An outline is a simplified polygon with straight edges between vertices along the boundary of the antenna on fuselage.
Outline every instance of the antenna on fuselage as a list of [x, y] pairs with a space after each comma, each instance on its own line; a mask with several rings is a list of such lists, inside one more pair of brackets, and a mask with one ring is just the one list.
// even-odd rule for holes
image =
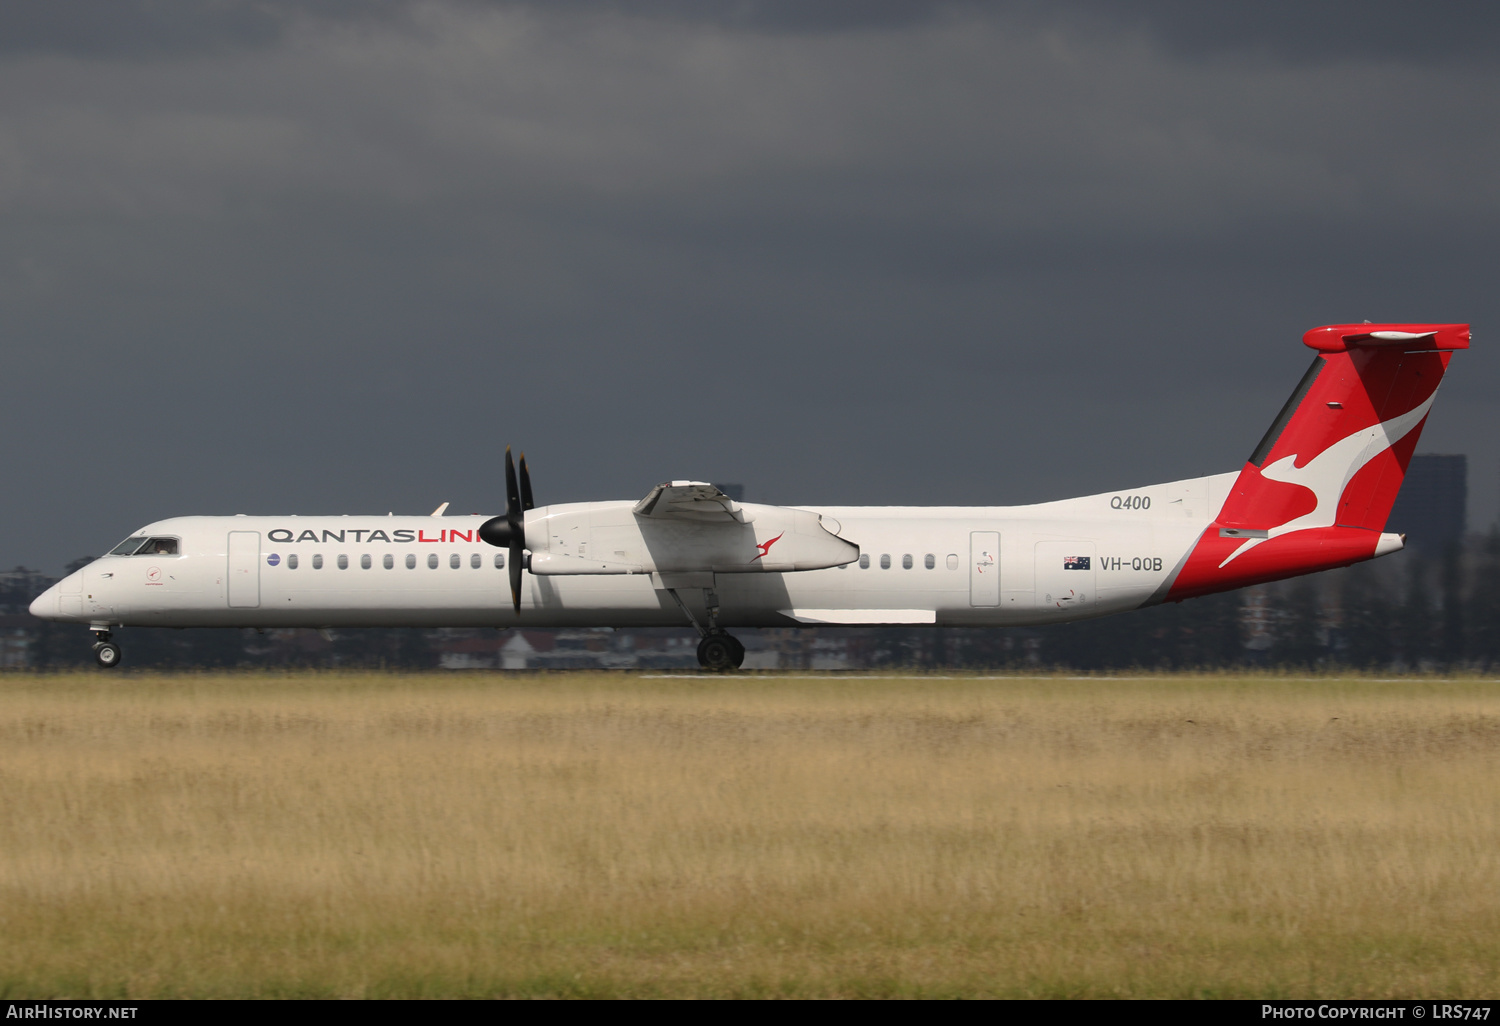
[[439, 517], [443, 516], [450, 503], [445, 501], [432, 512], [430, 516], [435, 517]]

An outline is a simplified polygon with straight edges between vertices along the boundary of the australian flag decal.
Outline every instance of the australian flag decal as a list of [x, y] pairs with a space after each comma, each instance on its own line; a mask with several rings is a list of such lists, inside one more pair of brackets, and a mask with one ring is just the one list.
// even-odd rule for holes
[[1091, 557], [1085, 556], [1074, 556], [1070, 557], [1064, 557], [1063, 564], [1063, 570], [1088, 570], [1091, 566]]

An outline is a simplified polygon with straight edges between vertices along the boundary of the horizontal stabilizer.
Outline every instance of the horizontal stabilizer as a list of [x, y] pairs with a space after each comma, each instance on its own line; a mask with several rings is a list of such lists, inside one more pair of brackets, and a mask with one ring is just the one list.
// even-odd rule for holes
[[1432, 351], [1449, 351], [1469, 348], [1471, 339], [1470, 325], [1464, 324], [1366, 324], [1362, 325], [1331, 325], [1310, 330], [1303, 335], [1304, 344], [1321, 352], [1352, 352], [1358, 349], [1380, 348], [1400, 346], [1405, 349]]

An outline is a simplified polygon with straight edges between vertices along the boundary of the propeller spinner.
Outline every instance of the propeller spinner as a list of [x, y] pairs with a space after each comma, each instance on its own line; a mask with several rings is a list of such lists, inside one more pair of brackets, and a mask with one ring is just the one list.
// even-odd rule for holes
[[478, 528], [480, 539], [494, 546], [508, 549], [507, 567], [514, 608], [519, 613], [520, 605], [523, 551], [525, 547], [525, 533], [524, 512], [534, 508], [531, 485], [525, 455], [521, 455], [518, 484], [517, 470], [508, 445], [505, 454], [506, 488], [507, 501], [505, 514], [490, 519]]

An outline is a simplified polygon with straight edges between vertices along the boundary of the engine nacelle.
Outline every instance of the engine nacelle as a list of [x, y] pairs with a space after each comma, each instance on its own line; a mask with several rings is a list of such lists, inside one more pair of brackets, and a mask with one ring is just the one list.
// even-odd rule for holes
[[557, 505], [538, 508], [525, 513], [525, 531], [533, 575], [674, 573], [679, 572], [743, 573], [790, 572], [830, 568], [857, 560], [860, 547], [837, 536], [838, 524], [830, 521], [833, 531], [816, 512], [794, 508], [740, 503], [735, 521], [703, 522], [636, 515], [630, 501]]

